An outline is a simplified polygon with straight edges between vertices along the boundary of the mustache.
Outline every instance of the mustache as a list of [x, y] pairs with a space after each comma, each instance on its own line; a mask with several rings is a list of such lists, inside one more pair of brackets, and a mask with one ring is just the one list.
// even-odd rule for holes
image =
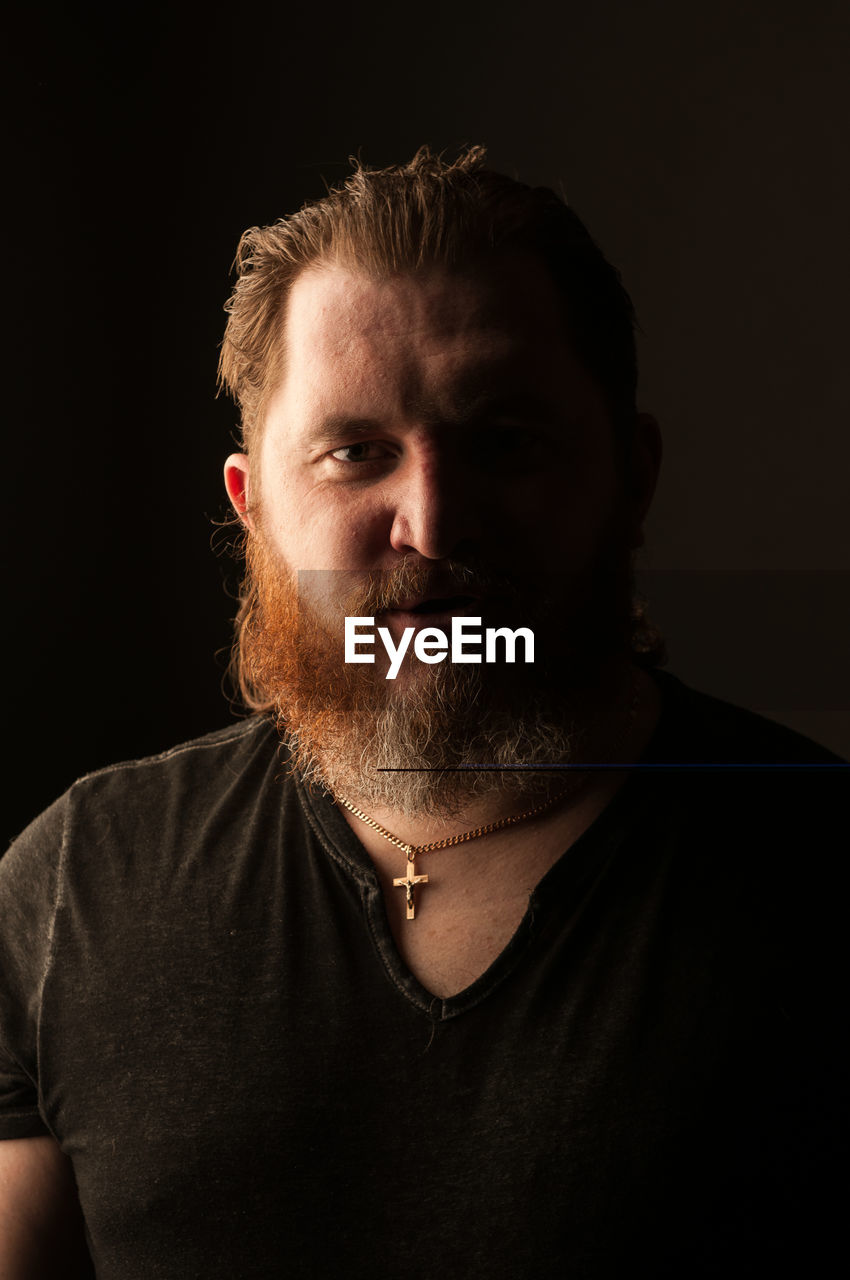
[[398, 608], [412, 598], [433, 598], [457, 595], [489, 596], [494, 595], [512, 600], [520, 598], [516, 586], [504, 572], [476, 560], [448, 560], [436, 565], [415, 561], [404, 561], [390, 569], [364, 573], [363, 579], [352, 587], [346, 598], [346, 612], [356, 616], [371, 616]]

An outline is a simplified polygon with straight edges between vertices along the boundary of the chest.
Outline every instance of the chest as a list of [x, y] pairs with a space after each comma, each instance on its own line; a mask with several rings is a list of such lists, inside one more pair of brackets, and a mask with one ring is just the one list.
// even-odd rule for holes
[[[753, 1097], [741, 1075], [738, 1005], [749, 1015], [745, 991], [728, 983], [732, 962], [707, 965], [711, 947], [689, 963], [694, 934], [685, 919], [671, 934], [664, 911], [646, 931], [648, 903], [548, 909], [537, 932], [528, 928], [525, 885], [509, 900], [468, 897], [435, 871], [430, 887], [447, 910], [396, 921], [397, 952], [381, 934], [384, 889], [362, 902], [289, 884], [284, 895], [256, 894], [242, 911], [199, 896], [195, 916], [166, 906], [88, 931], [85, 987], [67, 977], [82, 970], [69, 936], [56, 939], [63, 958], [45, 992], [45, 1039], [41, 1081], [48, 1118], [72, 1155], [83, 1205], [105, 1277], [157, 1274], [253, 1275], [243, 1264], [246, 1218], [262, 1276], [283, 1256], [304, 1259], [306, 1274], [334, 1274], [340, 1239], [356, 1258], [378, 1251], [390, 1274], [437, 1275], [450, 1246], [460, 1274], [547, 1275], [548, 1259], [581, 1259], [585, 1239], [609, 1239], [608, 1217], [637, 1228], [683, 1184], [691, 1187], [736, 1128], [735, 1094]], [[423, 1005], [405, 985], [405, 959], [432, 980], [465, 989], [484, 966], [493, 965], [490, 987], [465, 1009]], [[469, 969], [427, 971], [450, 937]], [[729, 943], [729, 932], [714, 928], [712, 946]], [[520, 924], [520, 937], [510, 950], [503, 937]]]
[[385, 906], [396, 949], [405, 966], [426, 990], [443, 999], [449, 998], [469, 987], [487, 972], [506, 948], [527, 913], [530, 892], [523, 888], [502, 889], [496, 893], [479, 884], [451, 887], [430, 875], [428, 884], [414, 890], [418, 901], [414, 918], [409, 919], [404, 888], [382, 878]]
[[534, 890], [556, 863], [569, 855], [569, 849], [591, 822], [596, 810], [589, 807], [586, 811], [528, 829], [506, 830], [481, 840], [415, 855], [413, 860], [373, 838], [367, 847], [377, 870], [386, 914], [397, 950], [405, 965], [427, 991], [445, 1000], [466, 989], [484, 975], [508, 946], [527, 914]]

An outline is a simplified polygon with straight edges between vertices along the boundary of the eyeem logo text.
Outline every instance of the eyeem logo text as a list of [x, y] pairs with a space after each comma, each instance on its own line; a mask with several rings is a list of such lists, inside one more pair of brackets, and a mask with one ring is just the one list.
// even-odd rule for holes
[[[425, 627], [417, 631], [414, 627], [406, 627], [397, 646], [390, 631], [384, 627], [378, 627], [377, 632], [391, 662], [385, 678], [395, 679], [415, 633], [412, 652], [422, 663], [435, 664], [447, 658], [454, 663], [493, 663], [503, 660], [510, 664], [516, 662], [516, 644], [518, 637], [524, 641], [523, 658], [525, 663], [534, 663], [534, 635], [530, 628], [486, 628], [484, 632], [470, 633], [470, 629], [481, 624], [481, 618], [461, 616], [452, 619], [451, 639], [438, 627]], [[374, 617], [345, 617], [345, 663], [375, 663], [375, 653], [358, 652], [359, 647], [375, 645], [375, 635], [360, 631], [359, 628], [374, 628]], [[504, 659], [500, 659], [497, 649], [497, 640], [503, 640]], [[484, 654], [469, 651], [474, 646], [481, 646], [483, 637]]]

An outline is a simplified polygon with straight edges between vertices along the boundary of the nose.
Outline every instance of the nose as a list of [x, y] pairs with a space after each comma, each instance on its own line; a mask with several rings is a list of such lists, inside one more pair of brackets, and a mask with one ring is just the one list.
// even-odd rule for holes
[[396, 474], [390, 542], [394, 550], [405, 554], [415, 552], [427, 559], [437, 560], [457, 557], [467, 543], [479, 541], [482, 530], [480, 494], [456, 454], [434, 451], [408, 457]]

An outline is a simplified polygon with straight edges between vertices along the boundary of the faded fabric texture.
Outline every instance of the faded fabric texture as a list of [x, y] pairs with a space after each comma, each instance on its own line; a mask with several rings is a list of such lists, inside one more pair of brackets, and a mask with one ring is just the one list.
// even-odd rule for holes
[[[282, 1277], [529, 1278], [713, 1277], [824, 1274], [843, 1213], [845, 1079], [838, 1032], [845, 1010], [844, 901], [836, 886], [847, 855], [848, 772], [834, 769], [639, 770], [536, 888], [519, 931], [483, 977], [452, 999], [433, 998], [405, 969], [394, 946], [373, 865], [332, 801], [291, 777], [270, 723], [256, 718], [148, 760], [116, 766], [81, 780], [23, 834], [0, 863], [0, 1137], [53, 1133], [74, 1165], [97, 1276], [103, 1280]], [[661, 672], [665, 710], [644, 762], [832, 763], [836, 757], [786, 729], [701, 695]]]

